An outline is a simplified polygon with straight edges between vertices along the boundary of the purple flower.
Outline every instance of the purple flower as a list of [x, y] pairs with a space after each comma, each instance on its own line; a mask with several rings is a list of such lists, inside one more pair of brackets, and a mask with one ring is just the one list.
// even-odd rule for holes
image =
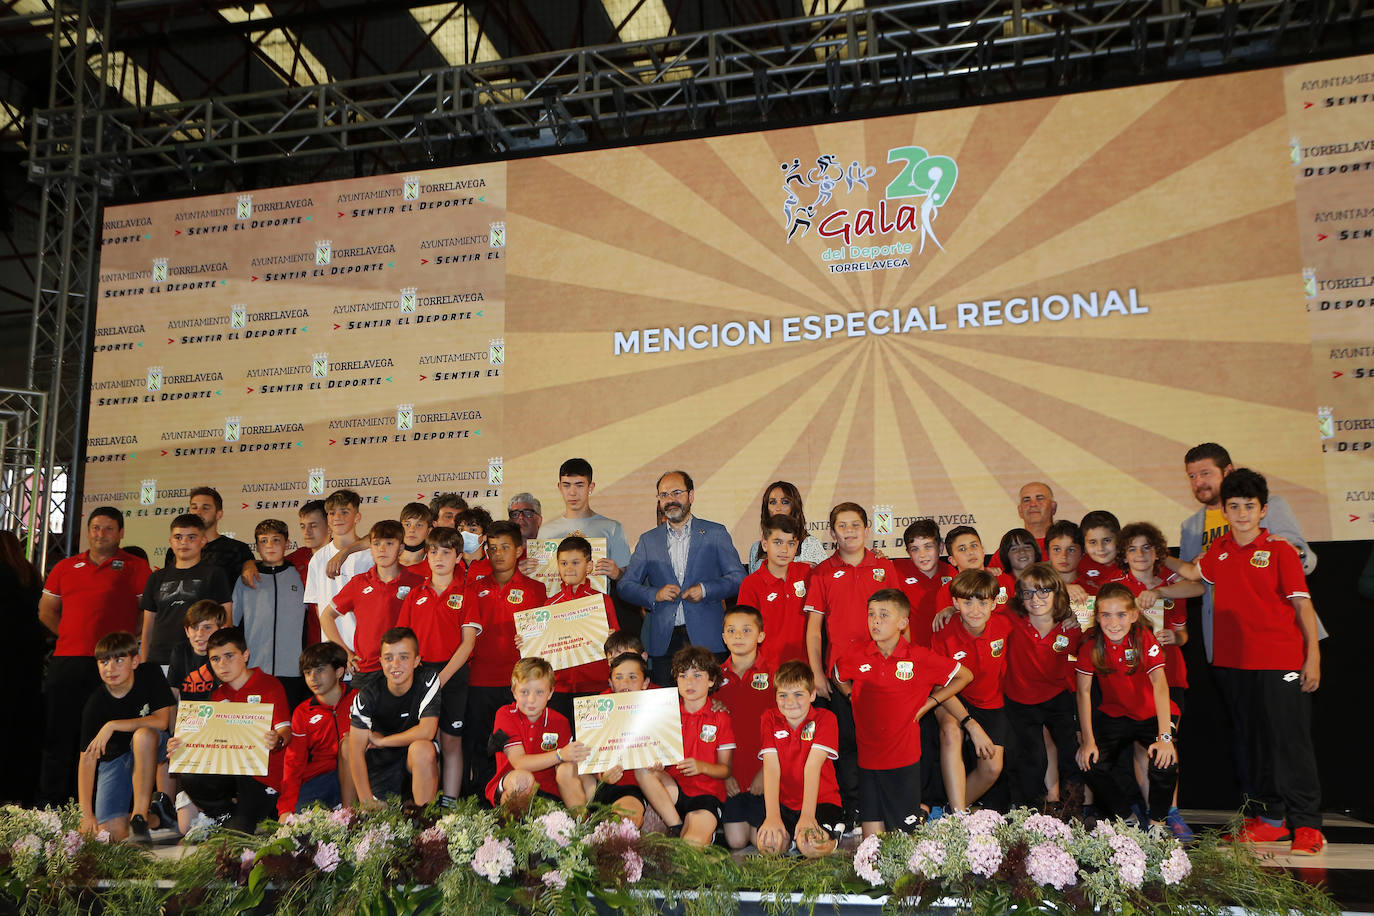
[[340, 853], [337, 844], [326, 842], [320, 844], [313, 858], [314, 865], [323, 872], [330, 873], [336, 870], [341, 861]]
[[1180, 883], [1191, 873], [1191, 863], [1186, 853], [1182, 847], [1176, 847], [1168, 858], [1161, 863], [1160, 868], [1162, 878], [1167, 885], [1175, 885]]
[[1001, 847], [992, 836], [984, 834], [972, 838], [965, 852], [971, 872], [991, 879], [1000, 866], [1003, 858]]
[[[564, 811], [552, 811], [536, 819], [546, 836], [560, 847], [568, 846], [576, 829], [576, 822]], [[626, 820], [621, 823], [631, 823]]]
[[640, 833], [631, 820], [623, 819], [615, 821], [602, 821], [585, 841], [592, 844], [601, 844], [616, 839], [628, 842], [634, 842], [640, 838]]
[[241, 851], [240, 863], [242, 867], [251, 867], [256, 859], [256, 854], [255, 850], [249, 849], [245, 849]]
[[916, 844], [915, 848], [908, 861], [908, 868], [913, 874], [929, 876], [933, 876], [944, 863], [946, 858], [946, 850], [943, 844], [934, 840], [922, 840]]
[[279, 818], [279, 822], [281, 825], [288, 826], [295, 824], [298, 819], [296, 813], [288, 812]]
[[863, 840], [856, 850], [853, 861], [853, 866], [856, 874], [874, 886], [882, 885], [883, 881], [882, 877], [876, 867], [876, 863], [880, 842], [878, 835], [871, 835]]
[[79, 831], [71, 830], [64, 835], [63, 842], [63, 848], [65, 855], [69, 858], [74, 858], [84, 844], [84, 840]]
[[420, 833], [419, 838], [420, 843], [425, 844], [436, 842], [445, 842], [447, 838], [443, 830], [439, 825], [435, 824]]
[[1042, 814], [1034, 814], [1027, 818], [1022, 825], [1024, 830], [1038, 834], [1046, 839], [1068, 841], [1072, 840], [1073, 836], [1072, 829], [1062, 821], [1057, 818]]
[[627, 883], [636, 883], [641, 879], [643, 871], [643, 860], [635, 851], [626, 849], [622, 855], [625, 866], [625, 875]]
[[108, 844], [111, 840], [110, 832], [104, 829], [100, 829], [95, 836], [96, 841]]
[[1053, 843], [1042, 843], [1031, 848], [1027, 857], [1027, 873], [1040, 886], [1052, 886], [1060, 891], [1076, 882], [1077, 865], [1073, 857], [1064, 849]]
[[491, 883], [496, 884], [504, 877], [508, 877], [514, 870], [514, 858], [510, 841], [504, 839], [498, 840], [494, 837], [488, 836], [474, 854], [471, 863], [473, 870]]
[[41, 851], [43, 845], [41, 840], [36, 834], [30, 833], [17, 840], [12, 846], [12, 852], [16, 855], [27, 853], [36, 854]]
[[567, 884], [567, 878], [561, 870], [556, 869], [546, 872], [542, 877], [542, 883], [548, 887], [560, 890], [564, 889]]
[[963, 817], [965, 826], [971, 836], [989, 835], [998, 827], [1005, 823], [1005, 818], [996, 811], [989, 809], [983, 809]]
[[348, 808], [340, 808], [330, 812], [328, 816], [329, 822], [336, 826], [346, 827], [351, 825], [354, 819], [354, 812]]
[[1117, 835], [1110, 838], [1110, 844], [1113, 851], [1112, 861], [1117, 866], [1121, 881], [1126, 887], [1138, 888], [1143, 884], [1146, 864], [1145, 854], [1137, 842], [1129, 836]]

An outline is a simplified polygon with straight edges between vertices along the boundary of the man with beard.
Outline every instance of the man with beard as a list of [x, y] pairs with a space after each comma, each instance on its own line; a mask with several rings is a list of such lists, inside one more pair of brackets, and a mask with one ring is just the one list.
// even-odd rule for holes
[[704, 646], [723, 658], [726, 650], [722, 638], [725, 599], [735, 598], [745, 572], [725, 526], [692, 516], [694, 483], [685, 471], [667, 471], [657, 482], [658, 503], [666, 521], [642, 535], [619, 581], [619, 596], [646, 609], [647, 615], [641, 636], [650, 656], [652, 680], [662, 686], [671, 686], [670, 666], [673, 654], [687, 644]]

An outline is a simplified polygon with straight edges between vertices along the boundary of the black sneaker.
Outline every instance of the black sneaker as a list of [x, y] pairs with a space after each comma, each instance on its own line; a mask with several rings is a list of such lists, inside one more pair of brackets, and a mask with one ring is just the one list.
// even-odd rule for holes
[[141, 846], [151, 846], [152, 840], [146, 818], [142, 815], [133, 815], [129, 820], [130, 841]]
[[166, 793], [157, 792], [152, 795], [149, 810], [151, 814], [156, 814], [160, 823], [159, 829], [165, 829], [178, 830], [178, 825], [177, 817], [172, 800]]

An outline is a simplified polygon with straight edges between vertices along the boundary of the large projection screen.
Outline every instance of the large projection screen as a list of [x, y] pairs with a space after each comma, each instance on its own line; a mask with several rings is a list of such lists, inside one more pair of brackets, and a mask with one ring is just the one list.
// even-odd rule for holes
[[510, 494], [529, 489], [557, 515], [556, 467], [580, 455], [596, 466], [595, 506], [635, 534], [652, 526], [654, 480], [678, 466], [695, 476], [698, 514], [726, 523], [741, 550], [755, 537], [762, 486], [780, 477], [799, 485], [818, 535], [829, 505], [851, 499], [876, 512], [875, 541], [894, 554], [902, 528], [917, 516], [977, 525], [990, 540], [1017, 523], [1013, 500], [1024, 481], [1050, 482], [1064, 519], [1109, 507], [1123, 520], [1152, 519], [1169, 533], [1195, 508], [1182, 472], [1182, 452], [1199, 441], [1218, 440], [1290, 501], [1311, 541], [1374, 538], [1370, 442], [1374, 437], [1374, 147], [1371, 57], [975, 107], [106, 209], [82, 506], [124, 507], [128, 542], [158, 546], [192, 486], [212, 483], [226, 498], [224, 530], [247, 540], [261, 518], [293, 519], [299, 502], [347, 485], [364, 495], [364, 522], [395, 516], [403, 503], [452, 489], [501, 516]]

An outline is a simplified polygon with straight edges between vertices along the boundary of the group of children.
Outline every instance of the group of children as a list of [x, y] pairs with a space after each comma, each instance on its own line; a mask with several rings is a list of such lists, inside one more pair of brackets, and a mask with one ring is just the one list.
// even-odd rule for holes
[[[185, 638], [168, 647], [169, 624], [151, 609], [142, 639], [111, 633], [95, 649], [103, 684], [84, 717], [79, 796], [87, 826], [120, 835], [178, 818], [183, 832], [198, 812], [250, 831], [259, 819], [314, 803], [371, 806], [396, 796], [412, 807], [478, 793], [493, 805], [520, 804], [538, 792], [574, 808], [603, 803], [640, 822], [650, 811], [690, 843], [709, 844], [720, 830], [729, 847], [824, 856], [856, 822], [865, 834], [912, 828], [924, 819], [975, 805], [1055, 804], [1074, 811], [1088, 792], [1097, 811], [1191, 835], [1177, 810], [1177, 729], [1188, 681], [1179, 647], [1188, 639], [1183, 600], [1216, 582], [1217, 665], [1250, 683], [1259, 698], [1239, 715], [1270, 796], [1236, 839], [1278, 839], [1286, 816], [1295, 854], [1322, 849], [1308, 731], [1277, 750], [1278, 715], [1304, 715], [1294, 691], [1314, 691], [1320, 675], [1315, 620], [1295, 551], [1260, 528], [1268, 492], [1260, 475], [1238, 469], [1223, 482], [1222, 501], [1231, 531], [1194, 564], [1170, 558], [1161, 532], [1146, 522], [1121, 527], [1108, 511], [1051, 525], [1042, 541], [1020, 528], [1004, 537], [991, 566], [976, 530], [917, 521], [902, 535], [908, 556], [895, 562], [872, 551], [866, 511], [843, 502], [829, 514], [836, 552], [814, 567], [795, 561], [806, 532], [791, 515], [769, 515], [760, 532], [761, 565], [746, 578], [723, 623], [724, 658], [692, 645], [672, 656], [671, 679], [679, 694], [684, 759], [666, 766], [579, 774], [590, 749], [572, 737], [572, 703], [582, 695], [650, 689], [649, 661], [636, 635], [613, 631], [603, 661], [555, 672], [543, 658], [524, 657], [513, 616], [520, 611], [591, 595], [592, 545], [575, 534], [557, 544], [558, 594], [519, 570], [525, 541], [518, 525], [466, 508], [441, 527], [419, 503], [357, 537], [357, 494], [337, 491], [323, 505], [333, 551], [315, 550], [302, 584], [280, 521], [257, 526], [257, 586], [244, 568], [228, 612], [214, 594], [189, 603], [180, 620]], [[174, 695], [274, 704], [267, 776], [180, 778], [178, 795], [164, 764]], [[170, 536], [177, 570], [196, 569], [194, 515], [174, 519]], [[322, 636], [287, 665], [317, 615]], [[609, 630], [617, 630], [612, 601], [602, 596]], [[329, 578], [325, 565], [336, 558], [348, 574]], [[298, 677], [300, 696], [289, 698], [283, 679]], [[162, 657], [169, 661], [172, 691], [155, 664]]]

